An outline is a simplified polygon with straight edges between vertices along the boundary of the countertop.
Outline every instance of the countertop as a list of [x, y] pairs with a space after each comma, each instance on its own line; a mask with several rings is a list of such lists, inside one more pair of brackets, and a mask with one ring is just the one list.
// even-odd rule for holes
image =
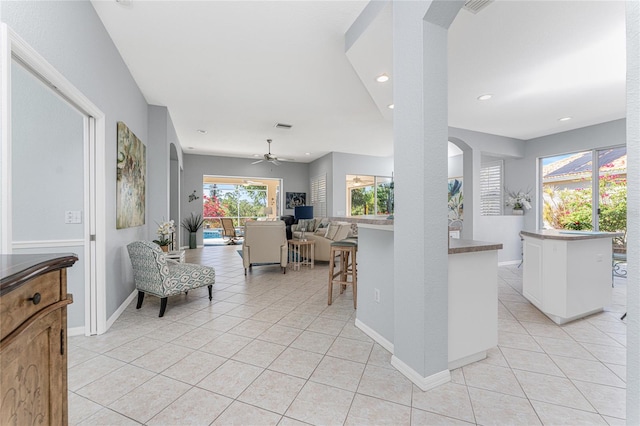
[[474, 252], [494, 250], [498, 250], [503, 248], [502, 243], [485, 242], [481, 241], [462, 239], [450, 238], [448, 254], [457, 254]]
[[[494, 250], [498, 250], [503, 248], [503, 243], [497, 243], [463, 239], [451, 238], [449, 240], [449, 245], [448, 254], [456, 254]], [[359, 229], [369, 229], [373, 230], [393, 232], [394, 228], [393, 225], [384, 225], [358, 224]]]
[[622, 236], [622, 233], [606, 232], [582, 231], [563, 230], [549, 229], [550, 230], [521, 231], [521, 235], [541, 239], [550, 239], [570, 241], [603, 238], [612, 238]]
[[36, 277], [42, 274], [52, 271], [70, 267], [79, 259], [74, 253], [63, 253], [61, 254], [26, 254], [0, 255], [0, 295], [7, 293]]

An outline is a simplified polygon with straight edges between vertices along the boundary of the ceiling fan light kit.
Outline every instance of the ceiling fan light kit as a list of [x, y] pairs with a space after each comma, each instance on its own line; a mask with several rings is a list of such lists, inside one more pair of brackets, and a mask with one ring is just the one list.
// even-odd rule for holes
[[275, 165], [280, 165], [279, 161], [294, 161], [290, 159], [279, 158], [272, 154], [271, 155], [270, 149], [272, 141], [272, 139], [267, 139], [268, 147], [268, 153], [264, 154], [262, 159], [256, 161], [251, 163], [252, 164], [256, 164], [260, 163], [264, 161], [269, 162]]

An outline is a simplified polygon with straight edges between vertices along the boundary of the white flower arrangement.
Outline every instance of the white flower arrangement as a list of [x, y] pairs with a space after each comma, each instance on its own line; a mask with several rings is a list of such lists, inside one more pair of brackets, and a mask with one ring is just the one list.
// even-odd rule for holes
[[511, 207], [515, 210], [531, 209], [531, 203], [530, 205], [532, 199], [530, 193], [530, 189], [525, 192], [521, 191], [507, 191], [507, 197], [505, 203], [506, 206]]
[[157, 232], [158, 238], [159, 239], [152, 241], [161, 246], [165, 246], [171, 243], [170, 235], [171, 236], [175, 230], [175, 225], [173, 220], [168, 221], [160, 222]]

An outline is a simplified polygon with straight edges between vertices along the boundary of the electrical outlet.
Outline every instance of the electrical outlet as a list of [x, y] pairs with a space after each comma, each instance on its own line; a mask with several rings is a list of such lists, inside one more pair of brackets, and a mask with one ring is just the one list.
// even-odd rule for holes
[[374, 288], [374, 299], [376, 303], [379, 303], [380, 301], [380, 290], [376, 288], [375, 290]]

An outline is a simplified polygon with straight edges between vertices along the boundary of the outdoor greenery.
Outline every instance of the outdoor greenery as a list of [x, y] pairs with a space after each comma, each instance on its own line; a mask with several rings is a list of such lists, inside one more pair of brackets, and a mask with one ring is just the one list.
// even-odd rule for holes
[[[379, 214], [380, 215], [387, 215], [391, 213], [390, 209], [392, 202], [390, 199], [391, 193], [391, 182], [387, 183], [382, 183], [377, 186], [377, 191], [374, 191], [374, 186], [367, 186], [351, 189], [351, 216]], [[377, 205], [377, 209], [373, 209], [375, 205]], [[378, 199], [374, 201], [374, 196]]]
[[[592, 230], [592, 188], [588, 184], [585, 188], [569, 189], [560, 189], [551, 185], [545, 185], [543, 189], [544, 204], [543, 211], [543, 218], [546, 225], [556, 229], [585, 230]], [[599, 222], [599, 230], [610, 232], [621, 232], [625, 235], [615, 242], [621, 245], [626, 244], [626, 228], [627, 206], [626, 198], [627, 188], [626, 176], [613, 175], [604, 175], [599, 178], [599, 205], [600, 209]]]
[[266, 187], [261, 185], [234, 185], [234, 189], [230, 190], [219, 190], [212, 194], [203, 196], [203, 210], [206, 227], [220, 227], [219, 221], [215, 218], [226, 217], [234, 218], [234, 226], [243, 226], [247, 218], [255, 218], [263, 215], [263, 211], [266, 205], [267, 200], [266, 193]]

